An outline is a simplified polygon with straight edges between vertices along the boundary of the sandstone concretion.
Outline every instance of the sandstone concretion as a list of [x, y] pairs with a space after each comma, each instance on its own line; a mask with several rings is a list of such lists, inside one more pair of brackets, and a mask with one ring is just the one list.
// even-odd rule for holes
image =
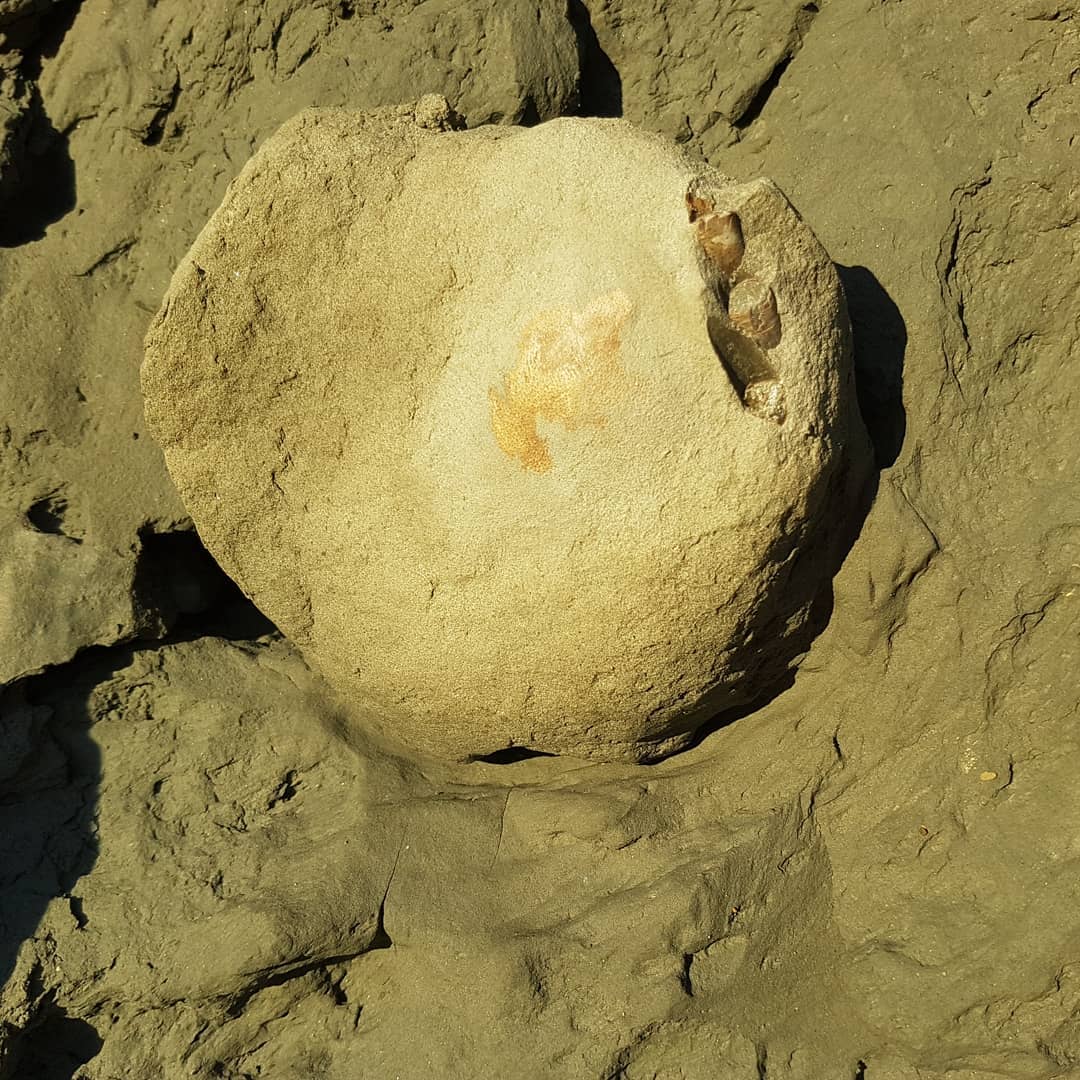
[[369, 724], [420, 749], [461, 760], [515, 747], [607, 759], [652, 760], [684, 746], [706, 720], [768, 694], [805, 649], [865, 478], [865, 435], [855, 409], [849, 324], [837, 272], [825, 252], [773, 182], [735, 183], [666, 141], [619, 120], [558, 119], [533, 128], [484, 127], [463, 132], [445, 101], [428, 96], [413, 106], [367, 113], [309, 109], [287, 123], [251, 158], [179, 267], [148, 336], [143, 381], [148, 421], [200, 535], [224, 568]]

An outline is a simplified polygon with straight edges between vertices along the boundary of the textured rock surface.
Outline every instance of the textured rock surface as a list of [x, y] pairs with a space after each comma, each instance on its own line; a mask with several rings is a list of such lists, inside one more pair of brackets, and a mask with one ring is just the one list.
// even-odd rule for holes
[[0, 4], [0, 322], [4, 360], [0, 374], [0, 636], [0, 682], [70, 659], [78, 648], [155, 632], [160, 622], [139, 599], [137, 582], [146, 536], [173, 531], [186, 520], [153, 441], [143, 438], [138, 372], [148, 314], [156, 310], [170, 274], [256, 144], [298, 109], [315, 104], [364, 106], [414, 98], [418, 87], [451, 94], [470, 121], [546, 117], [573, 108], [577, 92], [577, 47], [574, 31], [557, 3], [509, 3], [494, 13], [479, 4], [310, 4], [303, 0], [253, 5], [234, 3], [198, 8], [176, 0], [125, 5], [122, 15], [103, 4]]
[[143, 379], [148, 422], [208, 549], [319, 670], [387, 731], [425, 750], [461, 759], [519, 747], [602, 758], [651, 759], [682, 746], [714, 714], [765, 696], [808, 642], [815, 599], [838, 566], [865, 475], [865, 440], [855, 403], [847, 316], [834, 266], [780, 193], [766, 180], [737, 186], [661, 140], [616, 120], [558, 119], [535, 129], [431, 130], [439, 104], [426, 99], [412, 113], [307, 112], [283, 127], [247, 165], [179, 268], [148, 336]]
[[[774, 176], [842, 267], [853, 319], [860, 396], [882, 471], [874, 508], [835, 583], [834, 612], [787, 693], [658, 766], [597, 765], [541, 758], [496, 766], [400, 762], [379, 745], [339, 739], [340, 711], [287, 648], [217, 608], [180, 626], [188, 641], [97, 649], [9, 688], [0, 702], [0, 1052], [8, 1077], [146, 1080], [266, 1076], [607, 1078], [709, 1080], [1061, 1080], [1080, 1068], [1077, 742], [1080, 516], [1076, 487], [1078, 220], [1074, 161], [1080, 39], [1077, 5], [830, 1], [722, 158], [735, 177]], [[149, 147], [124, 132], [119, 117], [155, 109], [146, 79], [185, 3], [94, 5], [85, 2], [63, 38], [25, 56], [74, 166], [78, 205], [38, 224], [42, 239], [0, 252], [5, 294], [20, 280], [19, 303], [3, 300], [4, 426], [37, 401], [53, 403], [27, 469], [47, 471], [45, 490], [67, 479], [71, 522], [110, 475], [134, 492], [128, 522], [143, 522], [140, 476], [168, 484], [148, 438], [131, 439], [142, 336], [172, 271], [247, 156], [251, 144], [305, 104], [355, 104], [330, 73], [276, 110], [294, 78], [259, 66], [274, 50], [237, 16], [227, 64], [258, 71], [235, 112], [228, 94], [205, 100], [208, 32], [184, 48], [186, 127]], [[32, 601], [47, 622], [68, 608], [75, 580], [59, 573]], [[702, 93], [700, 74], [680, 84], [680, 51], [661, 42], [656, 63], [686, 100]], [[88, 320], [117, 321], [138, 304], [131, 335], [87, 336]], [[192, 7], [209, 27], [241, 10], [233, 3]], [[336, 22], [326, 35], [355, 33], [371, 4]], [[76, 276], [129, 235], [137, 241], [82, 278]], [[117, 561], [130, 564], [137, 525], [125, 525]], [[39, 371], [25, 394], [11, 394], [13, 372]], [[585, 86], [609, 70], [590, 46]], [[744, 73], [724, 66], [716, 88], [735, 87]], [[89, 400], [66, 416], [72, 380]], [[77, 588], [114, 596], [96, 574]]]
[[800, 48], [819, 10], [817, 4], [796, 0], [759, 0], [752, 4], [718, 4], [709, 0], [675, 0], [659, 6], [647, 0], [599, 0], [589, 5], [587, 13], [596, 51], [581, 88], [586, 103], [603, 115], [623, 115], [682, 142], [693, 142], [708, 153], [736, 142], [759, 113], [771, 90]]

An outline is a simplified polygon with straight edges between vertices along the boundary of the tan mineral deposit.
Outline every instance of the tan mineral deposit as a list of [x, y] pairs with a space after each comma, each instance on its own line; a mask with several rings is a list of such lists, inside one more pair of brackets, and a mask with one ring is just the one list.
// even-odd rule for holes
[[653, 760], [683, 747], [704, 722], [770, 694], [808, 646], [816, 610], [838, 564], [867, 469], [866, 438], [855, 406], [848, 316], [834, 264], [778, 188], [765, 178], [737, 184], [668, 141], [621, 120], [562, 118], [529, 128], [487, 126], [464, 132], [444, 99], [429, 96], [415, 105], [367, 113], [313, 108], [284, 124], [248, 162], [178, 268], [147, 340], [143, 382], [148, 422], [203, 541], [225, 569], [348, 702], [358, 721], [424, 751], [465, 760], [513, 747], [602, 759]]

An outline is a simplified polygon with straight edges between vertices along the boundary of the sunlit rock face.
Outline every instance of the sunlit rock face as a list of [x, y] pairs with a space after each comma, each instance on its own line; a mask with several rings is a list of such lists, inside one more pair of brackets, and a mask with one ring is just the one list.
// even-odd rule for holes
[[618, 120], [559, 119], [528, 129], [486, 127], [463, 132], [444, 101], [426, 97], [413, 106], [371, 113], [311, 109], [285, 124], [248, 163], [178, 269], [148, 337], [143, 382], [148, 420], [199, 533], [223, 566], [354, 708], [356, 720], [428, 752], [463, 760], [516, 746], [603, 759], [651, 760], [681, 748], [712, 717], [770, 694], [806, 647], [855, 514], [868, 454], [855, 407], [847, 314], [836, 271], [822, 247], [771, 181], [734, 182], [665, 141]]

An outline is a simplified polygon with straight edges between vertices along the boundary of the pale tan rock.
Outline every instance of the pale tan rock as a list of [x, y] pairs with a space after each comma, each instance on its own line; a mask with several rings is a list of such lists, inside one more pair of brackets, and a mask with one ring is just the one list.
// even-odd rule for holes
[[[812, 603], [828, 580], [862, 466], [865, 436], [855, 415], [846, 310], [833, 265], [777, 188], [765, 179], [737, 185], [668, 144], [621, 121], [561, 119], [530, 129], [439, 130], [428, 99], [419, 124], [409, 108], [367, 114], [313, 109], [291, 120], [251, 159], [179, 268], [148, 336], [143, 378], [147, 417], [200, 534], [228, 572], [357, 708], [357, 716], [418, 747], [461, 759], [515, 746], [604, 758], [650, 759], [679, 748], [708, 717], [766, 693], [806, 644]], [[740, 334], [726, 317], [727, 295], [745, 277], [771, 288], [782, 334], [768, 350]], [[733, 272], [703, 253], [696, 221], [704, 213], [736, 213], [746, 249]]]

